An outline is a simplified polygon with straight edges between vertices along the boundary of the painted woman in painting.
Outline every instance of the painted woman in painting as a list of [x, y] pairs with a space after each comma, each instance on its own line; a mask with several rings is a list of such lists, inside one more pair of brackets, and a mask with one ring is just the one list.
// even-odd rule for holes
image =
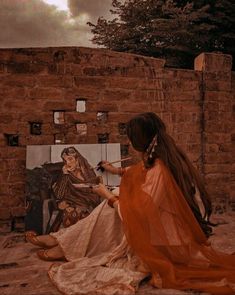
[[89, 188], [89, 185], [95, 184], [99, 183], [100, 179], [96, 175], [94, 171], [85, 158], [79, 153], [75, 147], [64, 148], [61, 153], [61, 157], [64, 163], [61, 173], [57, 180], [53, 185], [52, 188], [58, 207], [61, 211], [61, 217], [57, 219], [52, 226], [52, 231], [57, 231], [62, 222], [63, 227], [67, 227], [75, 223], [79, 220], [89, 215], [94, 208], [99, 204], [101, 200], [100, 197]]

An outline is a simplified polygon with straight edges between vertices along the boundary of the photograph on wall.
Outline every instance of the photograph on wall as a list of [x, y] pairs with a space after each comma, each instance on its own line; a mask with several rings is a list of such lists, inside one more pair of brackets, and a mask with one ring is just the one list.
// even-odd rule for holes
[[49, 145], [37, 145], [27, 146], [26, 163], [26, 206], [27, 210], [26, 221], [26, 230], [33, 230], [40, 234], [45, 234], [57, 231], [62, 228], [68, 227], [89, 215], [93, 209], [101, 203], [102, 199], [92, 191], [92, 186], [99, 184], [101, 182], [111, 189], [118, 187], [120, 183], [120, 178], [119, 176], [97, 170], [97, 166], [100, 161], [107, 161], [111, 162], [120, 160], [121, 156], [120, 151], [120, 144], [112, 144]]

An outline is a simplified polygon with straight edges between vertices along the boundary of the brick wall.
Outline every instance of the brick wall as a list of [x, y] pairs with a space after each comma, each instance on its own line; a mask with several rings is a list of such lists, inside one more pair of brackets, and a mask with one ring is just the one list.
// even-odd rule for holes
[[218, 207], [218, 211], [223, 211], [230, 205], [234, 210], [235, 200], [235, 151], [234, 146], [235, 134], [235, 106], [234, 101], [235, 91], [234, 87], [235, 77], [231, 70], [232, 57], [228, 55], [214, 54], [200, 54], [195, 60], [195, 69], [202, 72], [202, 90], [203, 96], [202, 100], [203, 106], [202, 137], [202, 144], [203, 172], [208, 190]]
[[[0, 49], [0, 156], [1, 160], [0, 171], [0, 232], [23, 229], [23, 221], [25, 201], [24, 195], [26, 146], [36, 144], [54, 144], [55, 136], [62, 136], [65, 143], [98, 143], [98, 135], [109, 135], [109, 142], [120, 142], [124, 153], [128, 142], [126, 136], [120, 132], [120, 123], [125, 123], [132, 115], [145, 111], [153, 111], [160, 115], [167, 125], [169, 132], [180, 146], [184, 149], [203, 175], [208, 189], [215, 202], [220, 202], [220, 207], [231, 205], [235, 197], [234, 193], [235, 185], [235, 163], [233, 150], [235, 137], [234, 110], [234, 83], [235, 77], [231, 71], [231, 56], [220, 54], [202, 54], [195, 59], [195, 70], [188, 70], [164, 68], [164, 60], [123, 53], [114, 52], [102, 49], [80, 48], [8, 49]], [[53, 111], [65, 111], [65, 124], [59, 125], [54, 124]], [[42, 124], [41, 135], [32, 135], [30, 131], [30, 122], [38, 122]], [[86, 111], [82, 113], [76, 111], [76, 102], [83, 98], [86, 102]], [[87, 127], [87, 135], [79, 135], [76, 129], [76, 123], [85, 123]], [[108, 112], [108, 122], [97, 121], [97, 112]], [[17, 146], [9, 146], [10, 141]]]

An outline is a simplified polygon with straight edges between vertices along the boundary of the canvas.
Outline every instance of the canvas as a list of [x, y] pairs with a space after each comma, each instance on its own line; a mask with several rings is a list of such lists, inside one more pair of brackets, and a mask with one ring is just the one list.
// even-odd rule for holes
[[[27, 146], [26, 163], [26, 170], [27, 174], [26, 181], [26, 206], [27, 210], [26, 221], [26, 230], [33, 230], [40, 234], [48, 233], [73, 224], [80, 219], [86, 217], [99, 202], [96, 196], [92, 195], [90, 186], [101, 181], [111, 189], [120, 185], [120, 177], [116, 175], [112, 175], [105, 172], [97, 171], [97, 164], [102, 160], [113, 162], [121, 159], [120, 148], [120, 144], [114, 143], [112, 144], [81, 144], [73, 145], [33, 145]], [[66, 151], [72, 151], [72, 155], [79, 156], [79, 162], [82, 167], [82, 172], [84, 181], [80, 180], [70, 172], [73, 158], [69, 159], [68, 155], [62, 154]], [[88, 198], [91, 198], [90, 204], [86, 202]], [[120, 162], [113, 165], [120, 166]]]

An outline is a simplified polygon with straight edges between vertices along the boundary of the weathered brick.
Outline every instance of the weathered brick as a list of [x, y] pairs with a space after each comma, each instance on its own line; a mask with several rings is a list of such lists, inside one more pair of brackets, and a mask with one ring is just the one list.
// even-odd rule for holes
[[9, 208], [0, 208], [0, 220], [9, 220], [11, 217], [11, 213]]
[[229, 81], [217, 81], [209, 80], [211, 81], [207, 81], [204, 85], [204, 90], [209, 91], [230, 91], [231, 89], [231, 82]]
[[19, 74], [21, 73], [25, 74], [26, 73], [30, 73], [30, 64], [27, 62], [18, 63], [16, 62], [11, 62], [6, 64], [8, 74], [9, 73], [15, 73]]
[[48, 70], [48, 66], [45, 62], [41, 63], [35, 62], [34, 62], [30, 63], [30, 65], [29, 72], [33, 74], [35, 74], [42, 75], [47, 74]]
[[233, 95], [231, 92], [227, 91], [211, 91], [207, 90], [204, 94], [205, 101], [215, 101], [221, 103], [227, 102], [231, 102]]
[[33, 76], [27, 75], [22, 74], [22, 75], [13, 74], [11, 75], [8, 74], [1, 77], [0, 81], [0, 85], [3, 86], [19, 87], [23, 87], [27, 86], [32, 87], [35, 85], [35, 79]]
[[67, 112], [66, 115], [66, 119], [67, 117], [68, 122], [72, 123], [81, 122], [96, 122], [96, 118], [97, 112], [93, 111], [92, 112], [86, 113], [71, 112]]
[[[142, 86], [144, 82], [141, 80], [137, 78], [132, 78], [118, 77], [114, 77], [116, 78], [111, 78], [107, 79], [108, 83], [108, 88], [110, 88], [117, 89], [115, 88], [122, 89], [143, 89]], [[155, 87], [152, 82], [153, 81], [149, 79], [149, 81], [151, 84], [151, 86], [149, 87], [153, 88]]]
[[106, 79], [102, 77], [79, 77], [75, 76], [74, 78], [74, 82], [76, 86], [80, 88], [87, 87], [89, 86], [91, 88], [105, 88], [108, 84], [107, 79]]
[[231, 55], [220, 54], [212, 53], [202, 53], [197, 57], [196, 57], [194, 65], [194, 69], [198, 71], [211, 72], [220, 72], [220, 71], [224, 72], [228, 71], [231, 72], [232, 66], [232, 59]]
[[5, 68], [4, 64], [0, 63], [0, 71], [1, 75], [3, 72], [4, 74]]
[[24, 207], [15, 207], [11, 208], [11, 216], [16, 217], [22, 217], [26, 215], [26, 208]]
[[196, 81], [185, 80], [181, 79], [180, 80], [174, 79], [175, 80], [170, 79], [172, 80], [166, 80], [163, 82], [163, 86], [164, 90], [171, 92], [172, 91], [177, 90], [175, 89], [180, 89], [182, 93], [182, 91], [198, 91], [199, 89], [200, 84], [200, 80]]
[[212, 163], [225, 164], [230, 163], [234, 160], [232, 155], [226, 152], [217, 152], [219, 153], [214, 153], [206, 154], [205, 157], [205, 163]]
[[[126, 76], [126, 71], [124, 71], [128, 68], [114, 67], [106, 66], [108, 67], [84, 67], [82, 71], [82, 72], [84, 75], [85, 76], [117, 76], [124, 75]], [[122, 74], [123, 71], [123, 75]]]
[[33, 59], [34, 51], [32, 49], [16, 48], [18, 49], [13, 49], [12, 52], [11, 61], [13, 61], [19, 63], [26, 62], [30, 63]]
[[204, 82], [205, 81], [210, 80], [229, 81], [231, 78], [231, 72], [229, 71], [227, 72], [205, 72], [203, 75]]
[[3, 234], [10, 233], [12, 229], [12, 221], [10, 220], [3, 220], [5, 221], [0, 220], [0, 233]]
[[[14, 117], [14, 115], [12, 114], [0, 113], [0, 124], [2, 123], [7, 124], [12, 122]], [[3, 130], [2, 127], [1, 129]]]
[[73, 77], [69, 76], [59, 75], [45, 75], [43, 76], [39, 76], [36, 81], [36, 85], [39, 87], [52, 87], [67, 88], [72, 87], [73, 83]]
[[154, 109], [154, 112], [160, 113], [159, 112], [167, 111], [166, 105], [164, 101], [155, 101], [151, 102], [150, 100], [150, 104], [153, 111]]
[[226, 143], [228, 144], [224, 143], [221, 143], [219, 146], [219, 151], [226, 152], [230, 152], [234, 151], [234, 146], [232, 146], [232, 143]]
[[5, 62], [10, 60], [13, 54], [13, 51], [10, 49], [0, 49], [0, 61], [3, 62], [3, 61]]
[[110, 89], [106, 89], [101, 93], [103, 94], [101, 96], [103, 100], [113, 101], [126, 100], [132, 99], [134, 97], [135, 101], [140, 93], [136, 93], [137, 95], [131, 90], [125, 89], [126, 90], [120, 89], [116, 90]]
[[181, 122], [183, 123], [178, 123], [173, 125], [173, 130], [176, 132], [190, 132], [195, 133], [193, 132], [198, 132], [199, 126], [196, 125], [198, 124], [185, 124], [185, 122]]
[[0, 98], [3, 99], [19, 99], [23, 100], [26, 96], [27, 92], [25, 88], [23, 87], [9, 87], [4, 86], [6, 87], [0, 87]]
[[18, 232], [24, 232], [25, 230], [25, 222], [24, 217], [16, 217], [14, 218], [13, 219], [12, 226], [12, 230]]
[[164, 91], [165, 98], [166, 100], [179, 102], [181, 101], [194, 102], [194, 103], [199, 101], [202, 99], [202, 95], [199, 91], [199, 89], [194, 91], [185, 91], [180, 88], [179, 89], [175, 89], [175, 90], [170, 92], [168, 91]]
[[22, 105], [25, 105], [23, 99], [22, 100], [16, 99], [15, 100], [12, 96], [12, 99], [8, 99], [2, 103], [2, 105], [3, 109], [7, 109], [11, 110], [15, 113], [17, 113], [18, 110], [22, 108]]
[[135, 115], [131, 112], [127, 112], [123, 113], [123, 111], [121, 112], [117, 112], [119, 113], [115, 112], [116, 113], [111, 112], [109, 114], [109, 120], [113, 122], [127, 122]]
[[140, 113], [144, 111], [142, 110], [147, 111], [152, 111], [151, 106], [151, 104], [141, 103], [134, 103], [134, 102], [130, 104], [131, 103], [126, 102], [124, 103], [119, 104], [119, 110], [123, 112], [127, 112]]
[[90, 88], [86, 87], [88, 88], [78, 88], [66, 89], [65, 94], [64, 100], [69, 102], [70, 101], [74, 101], [77, 99], [93, 100], [96, 101], [100, 99], [102, 99], [102, 95], [103, 89], [95, 88]]
[[[176, 78], [189, 80], [192, 81], [192, 80], [199, 81], [201, 79], [202, 75], [202, 73], [198, 71], [182, 69], [178, 69], [176, 70], [176, 68], [174, 71], [174, 75]], [[168, 76], [169, 78], [169, 73]]]
[[102, 102], [102, 100], [99, 104], [99, 102], [90, 102], [88, 101], [86, 105], [87, 111], [92, 111], [90, 112], [96, 111], [96, 112], [100, 111], [109, 112], [117, 112], [119, 108], [118, 107], [117, 103], [111, 101], [109, 102]]
[[204, 169], [206, 174], [215, 173], [228, 173], [228, 170], [229, 172], [231, 168], [231, 164], [229, 163], [225, 164], [205, 164]]
[[52, 99], [63, 99], [64, 97], [64, 90], [62, 89], [54, 88], [56, 87], [41, 88], [37, 87], [39, 88], [34, 88], [30, 90], [29, 94], [29, 98], [43, 99], [47, 100]]
[[82, 76], [83, 74], [83, 67], [81, 65], [77, 64], [71, 64], [70, 67], [70, 73], [75, 76]]
[[[22, 159], [25, 159], [26, 155], [26, 151], [25, 147], [2, 147], [0, 151], [0, 158], [3, 159], [14, 159], [14, 161], [18, 161]], [[22, 163], [21, 160], [20, 163]]]
[[23, 136], [20, 137], [20, 143], [22, 146], [31, 145], [50, 145], [54, 144], [54, 135], [52, 134], [44, 134], [46, 135], [37, 136], [33, 135]]
[[[20, 113], [18, 117], [18, 121], [21, 122], [27, 122], [28, 125], [28, 122], [33, 122], [37, 121], [45, 123], [53, 123], [53, 114], [52, 110], [47, 111], [47, 112], [42, 109], [43, 105], [42, 101], [37, 101], [36, 106], [38, 106], [40, 102], [41, 107], [41, 111], [39, 107], [35, 108], [33, 108], [34, 104], [34, 100], [33, 100], [29, 103], [31, 103], [31, 110], [28, 110], [28, 112]], [[28, 131], [27, 133], [24, 133], [24, 135], [28, 135]]]
[[209, 153], [212, 152], [218, 152], [219, 150], [219, 145], [217, 144], [205, 144], [205, 151]]
[[70, 111], [72, 111], [76, 109], [76, 99], [68, 101], [62, 100], [50, 101], [46, 101], [46, 100], [42, 103], [41, 104], [41, 109], [43, 112], [59, 110]]
[[228, 143], [231, 142], [231, 134], [224, 133], [222, 132], [218, 132], [221, 130], [216, 130], [216, 132], [211, 133], [207, 133], [204, 135], [205, 139], [206, 142], [209, 143], [219, 143], [223, 142], [226, 143], [224, 142]]

